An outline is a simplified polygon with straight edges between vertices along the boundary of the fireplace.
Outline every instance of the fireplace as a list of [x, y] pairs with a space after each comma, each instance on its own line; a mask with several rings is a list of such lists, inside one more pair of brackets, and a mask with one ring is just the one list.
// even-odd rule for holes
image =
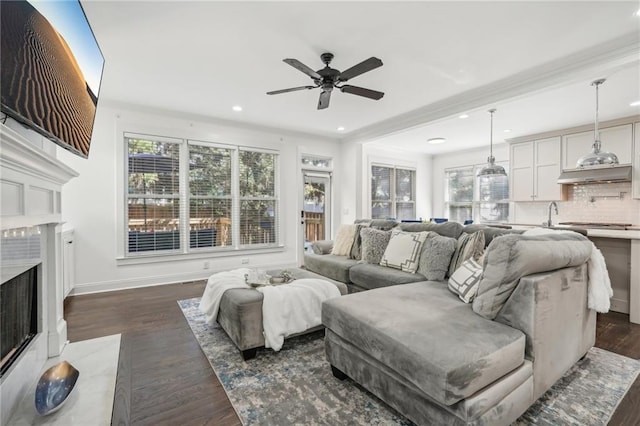
[[[9, 122], [0, 125], [0, 191], [2, 198], [0, 205], [0, 278], [1, 327], [2, 374], [0, 378], [0, 424], [6, 424], [18, 403], [37, 380], [48, 358], [59, 355], [67, 342], [66, 325], [63, 315], [64, 293], [62, 279], [62, 229], [61, 200], [62, 186], [77, 173], [55, 158], [55, 150], [43, 146], [44, 140], [32, 140], [19, 125], [11, 129]], [[13, 321], [22, 325], [12, 324], [19, 332], [5, 342], [5, 328]], [[16, 302], [21, 306], [16, 313], [9, 313]], [[18, 285], [11, 283], [18, 276]], [[11, 299], [15, 302], [4, 302]]]
[[19, 357], [36, 335], [38, 331], [37, 315], [38, 305], [37, 265], [19, 274], [0, 285], [0, 378]]

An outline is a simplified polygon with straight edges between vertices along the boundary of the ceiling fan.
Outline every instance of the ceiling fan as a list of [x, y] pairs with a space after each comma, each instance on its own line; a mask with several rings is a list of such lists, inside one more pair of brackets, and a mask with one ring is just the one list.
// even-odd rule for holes
[[313, 89], [321, 87], [322, 91], [319, 98], [318, 109], [324, 109], [329, 106], [330, 98], [332, 92], [335, 87], [342, 92], [365, 97], [370, 99], [379, 100], [385, 95], [381, 92], [352, 85], [342, 84], [355, 77], [379, 67], [383, 65], [382, 61], [376, 57], [372, 57], [342, 72], [329, 66], [334, 56], [332, 53], [323, 53], [320, 58], [325, 65], [325, 67], [315, 72], [310, 68], [296, 59], [283, 59], [283, 61], [312, 78], [315, 85], [309, 85], [267, 92], [268, 95], [273, 95], [295, 91]]

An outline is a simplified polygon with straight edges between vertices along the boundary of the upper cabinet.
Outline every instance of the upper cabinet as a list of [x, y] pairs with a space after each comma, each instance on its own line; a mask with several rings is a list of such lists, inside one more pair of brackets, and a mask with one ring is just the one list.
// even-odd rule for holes
[[[604, 128], [600, 130], [600, 137], [602, 145], [602, 151], [615, 153], [618, 157], [620, 164], [628, 164], [632, 163], [633, 124], [625, 124], [612, 127]], [[578, 159], [591, 151], [594, 140], [594, 131], [587, 131], [585, 132], [567, 134], [562, 137], [562, 166], [563, 170], [576, 168], [576, 164]]]
[[510, 184], [512, 201], [543, 201], [560, 200], [562, 196], [562, 186], [556, 183], [561, 171], [561, 138], [558, 136], [549, 138], [525, 142], [510, 144]]

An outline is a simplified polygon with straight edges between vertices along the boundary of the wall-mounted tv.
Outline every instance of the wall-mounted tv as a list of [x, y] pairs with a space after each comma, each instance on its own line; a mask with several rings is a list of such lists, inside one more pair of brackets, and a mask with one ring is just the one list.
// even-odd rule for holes
[[100, 50], [79, 0], [65, 1], [9, 1], [1, 0], [0, 5], [0, 39], [1, 43], [0, 58], [0, 77], [1, 109], [3, 113], [50, 139], [59, 145], [83, 157], [88, 157], [104, 61]]

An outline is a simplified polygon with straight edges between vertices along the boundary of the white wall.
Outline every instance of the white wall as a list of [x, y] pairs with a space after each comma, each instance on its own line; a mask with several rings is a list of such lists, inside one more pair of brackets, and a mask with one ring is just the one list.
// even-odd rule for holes
[[[75, 229], [75, 294], [205, 278], [213, 272], [241, 266], [241, 258], [250, 258], [250, 267], [292, 267], [300, 264], [302, 232], [299, 219], [302, 181], [300, 162], [300, 154], [312, 154], [334, 158], [336, 165], [340, 164], [340, 146], [337, 141], [240, 125], [235, 125], [201, 117], [147, 110], [136, 107], [101, 103], [98, 109], [89, 159], [84, 159], [58, 148], [58, 158], [81, 174], [64, 187], [62, 197], [63, 220]], [[280, 151], [281, 211], [284, 249], [278, 251], [250, 254], [246, 252], [220, 257], [210, 253], [196, 258], [192, 256], [173, 256], [162, 262], [148, 263], [133, 263], [118, 258], [124, 252], [124, 147], [123, 132], [129, 132], [276, 149]], [[338, 166], [334, 173], [334, 187], [339, 192], [343, 184], [341, 175], [342, 171]], [[335, 203], [333, 216], [339, 218], [340, 203]], [[204, 270], [204, 261], [209, 261], [210, 269]]]
[[[434, 156], [432, 162], [432, 172], [431, 179], [433, 186], [433, 213], [434, 217], [446, 217], [444, 208], [445, 176], [445, 170], [449, 168], [468, 166], [485, 163], [489, 154], [489, 146], [476, 149], [438, 155]], [[497, 161], [509, 161], [509, 147], [507, 143], [493, 145], [493, 154]]]

